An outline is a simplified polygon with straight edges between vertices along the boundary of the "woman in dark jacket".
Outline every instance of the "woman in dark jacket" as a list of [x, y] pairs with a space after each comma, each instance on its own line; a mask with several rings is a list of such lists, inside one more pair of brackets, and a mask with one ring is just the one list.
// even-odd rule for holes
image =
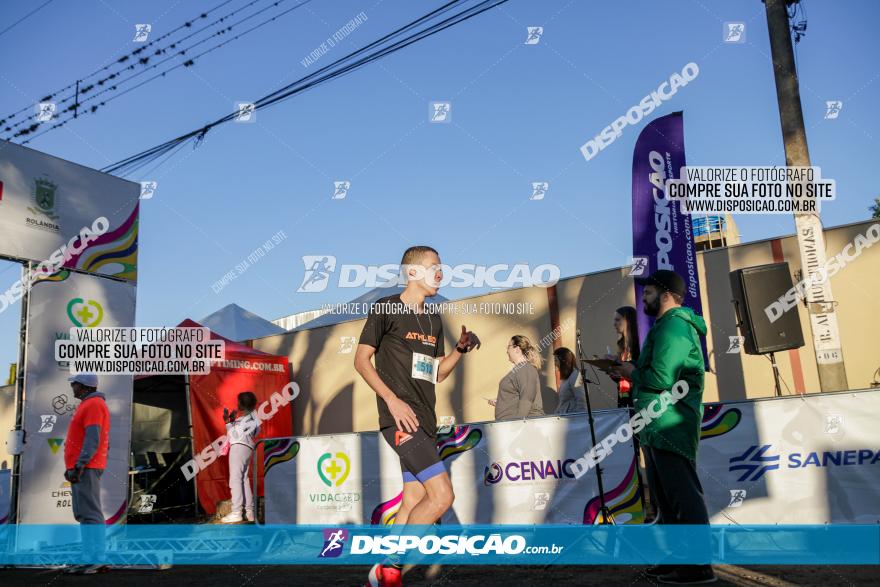
[[[636, 309], [630, 306], [624, 306], [617, 309], [614, 316], [614, 327], [618, 335], [616, 355], [609, 357], [623, 362], [630, 362], [634, 363], [638, 360], [640, 352]], [[633, 407], [631, 392], [631, 380], [617, 375], [609, 375], [618, 385], [618, 407]]]

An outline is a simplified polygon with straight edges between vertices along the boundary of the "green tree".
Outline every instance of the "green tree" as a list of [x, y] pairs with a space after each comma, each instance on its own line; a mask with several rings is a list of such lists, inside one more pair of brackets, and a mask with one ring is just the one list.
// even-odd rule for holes
[[868, 207], [872, 214], [872, 218], [880, 219], [880, 196], [875, 198], [874, 204]]

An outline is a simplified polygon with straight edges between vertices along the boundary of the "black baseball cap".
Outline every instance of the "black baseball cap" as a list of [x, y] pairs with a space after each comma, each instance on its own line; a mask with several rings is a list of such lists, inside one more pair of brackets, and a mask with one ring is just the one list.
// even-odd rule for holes
[[656, 271], [647, 277], [636, 277], [635, 282], [640, 285], [645, 286], [650, 285], [655, 286], [670, 293], [677, 294], [682, 297], [685, 297], [686, 291], [686, 287], [684, 279], [674, 271], [661, 269]]

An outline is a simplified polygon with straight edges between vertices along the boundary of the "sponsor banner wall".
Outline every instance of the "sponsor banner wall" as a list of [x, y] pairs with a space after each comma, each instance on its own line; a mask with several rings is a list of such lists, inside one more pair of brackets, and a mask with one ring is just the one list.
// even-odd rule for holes
[[[76, 250], [62, 266], [134, 281], [137, 277], [137, 251], [139, 184], [70, 162], [12, 143], [0, 140], [0, 256], [40, 262], [49, 260], [63, 246]], [[96, 226], [95, 220], [106, 217], [107, 224], [96, 238], [88, 237], [89, 242], [83, 249], [80, 235], [84, 228]]]
[[709, 405], [705, 406], [698, 468], [713, 524], [817, 524], [840, 523], [875, 524], [880, 522], [880, 443], [876, 428], [880, 412], [880, 390], [872, 390]]
[[[573, 524], [595, 523], [599, 510], [595, 474], [592, 470], [576, 480], [571, 463], [589, 450], [589, 429], [585, 414], [458, 426], [437, 435], [437, 451], [449, 471], [456, 495], [455, 504], [442, 521], [447, 524], [506, 523], [550, 523]], [[402, 474], [395, 451], [376, 433], [366, 433], [264, 440], [266, 524], [391, 524], [401, 504]], [[617, 445], [602, 465], [608, 505], [618, 523], [642, 522], [643, 514], [631, 441]], [[596, 423], [596, 435], [600, 439], [616, 430], [629, 417], [625, 410], [604, 411]]]
[[[713, 524], [776, 524], [877, 523], [880, 519], [880, 449], [873, 429], [880, 414], [880, 389], [705, 405], [697, 467]], [[569, 462], [589, 450], [589, 428], [584, 414], [517, 421], [463, 425], [438, 436], [437, 449], [451, 475], [457, 500], [442, 522], [466, 524], [596, 524], [599, 507], [594, 470], [574, 480]], [[400, 505], [402, 481], [395, 452], [375, 433], [271, 439], [264, 442], [266, 524], [391, 524]], [[607, 503], [617, 523], [642, 523], [644, 519], [632, 443], [620, 444], [602, 463]], [[595, 412], [598, 443], [629, 418], [625, 409]]]
[[[135, 288], [134, 284], [64, 270], [51, 279], [37, 282], [30, 293], [27, 320], [27, 341], [24, 392], [24, 428], [27, 440], [21, 459], [21, 476], [18, 495], [18, 522], [28, 524], [73, 524], [70, 485], [64, 479], [64, 442], [70, 421], [77, 404], [67, 379], [70, 375], [68, 363], [55, 361], [55, 339], [69, 338], [71, 327], [125, 327], [135, 325]], [[108, 463], [101, 480], [103, 509], [108, 525], [124, 521], [127, 505], [131, 418], [132, 376], [99, 374], [99, 391], [105, 394], [111, 417]]]

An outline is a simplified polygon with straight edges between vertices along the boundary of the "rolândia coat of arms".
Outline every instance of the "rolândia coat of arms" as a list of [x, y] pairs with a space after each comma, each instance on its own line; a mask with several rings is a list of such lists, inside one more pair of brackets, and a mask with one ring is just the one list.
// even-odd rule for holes
[[53, 221], [58, 220], [60, 216], [55, 212], [56, 202], [56, 195], [57, 185], [47, 179], [36, 179], [33, 195], [33, 200], [36, 207], [28, 207], [28, 211], [32, 214], [37, 215], [41, 214]]

